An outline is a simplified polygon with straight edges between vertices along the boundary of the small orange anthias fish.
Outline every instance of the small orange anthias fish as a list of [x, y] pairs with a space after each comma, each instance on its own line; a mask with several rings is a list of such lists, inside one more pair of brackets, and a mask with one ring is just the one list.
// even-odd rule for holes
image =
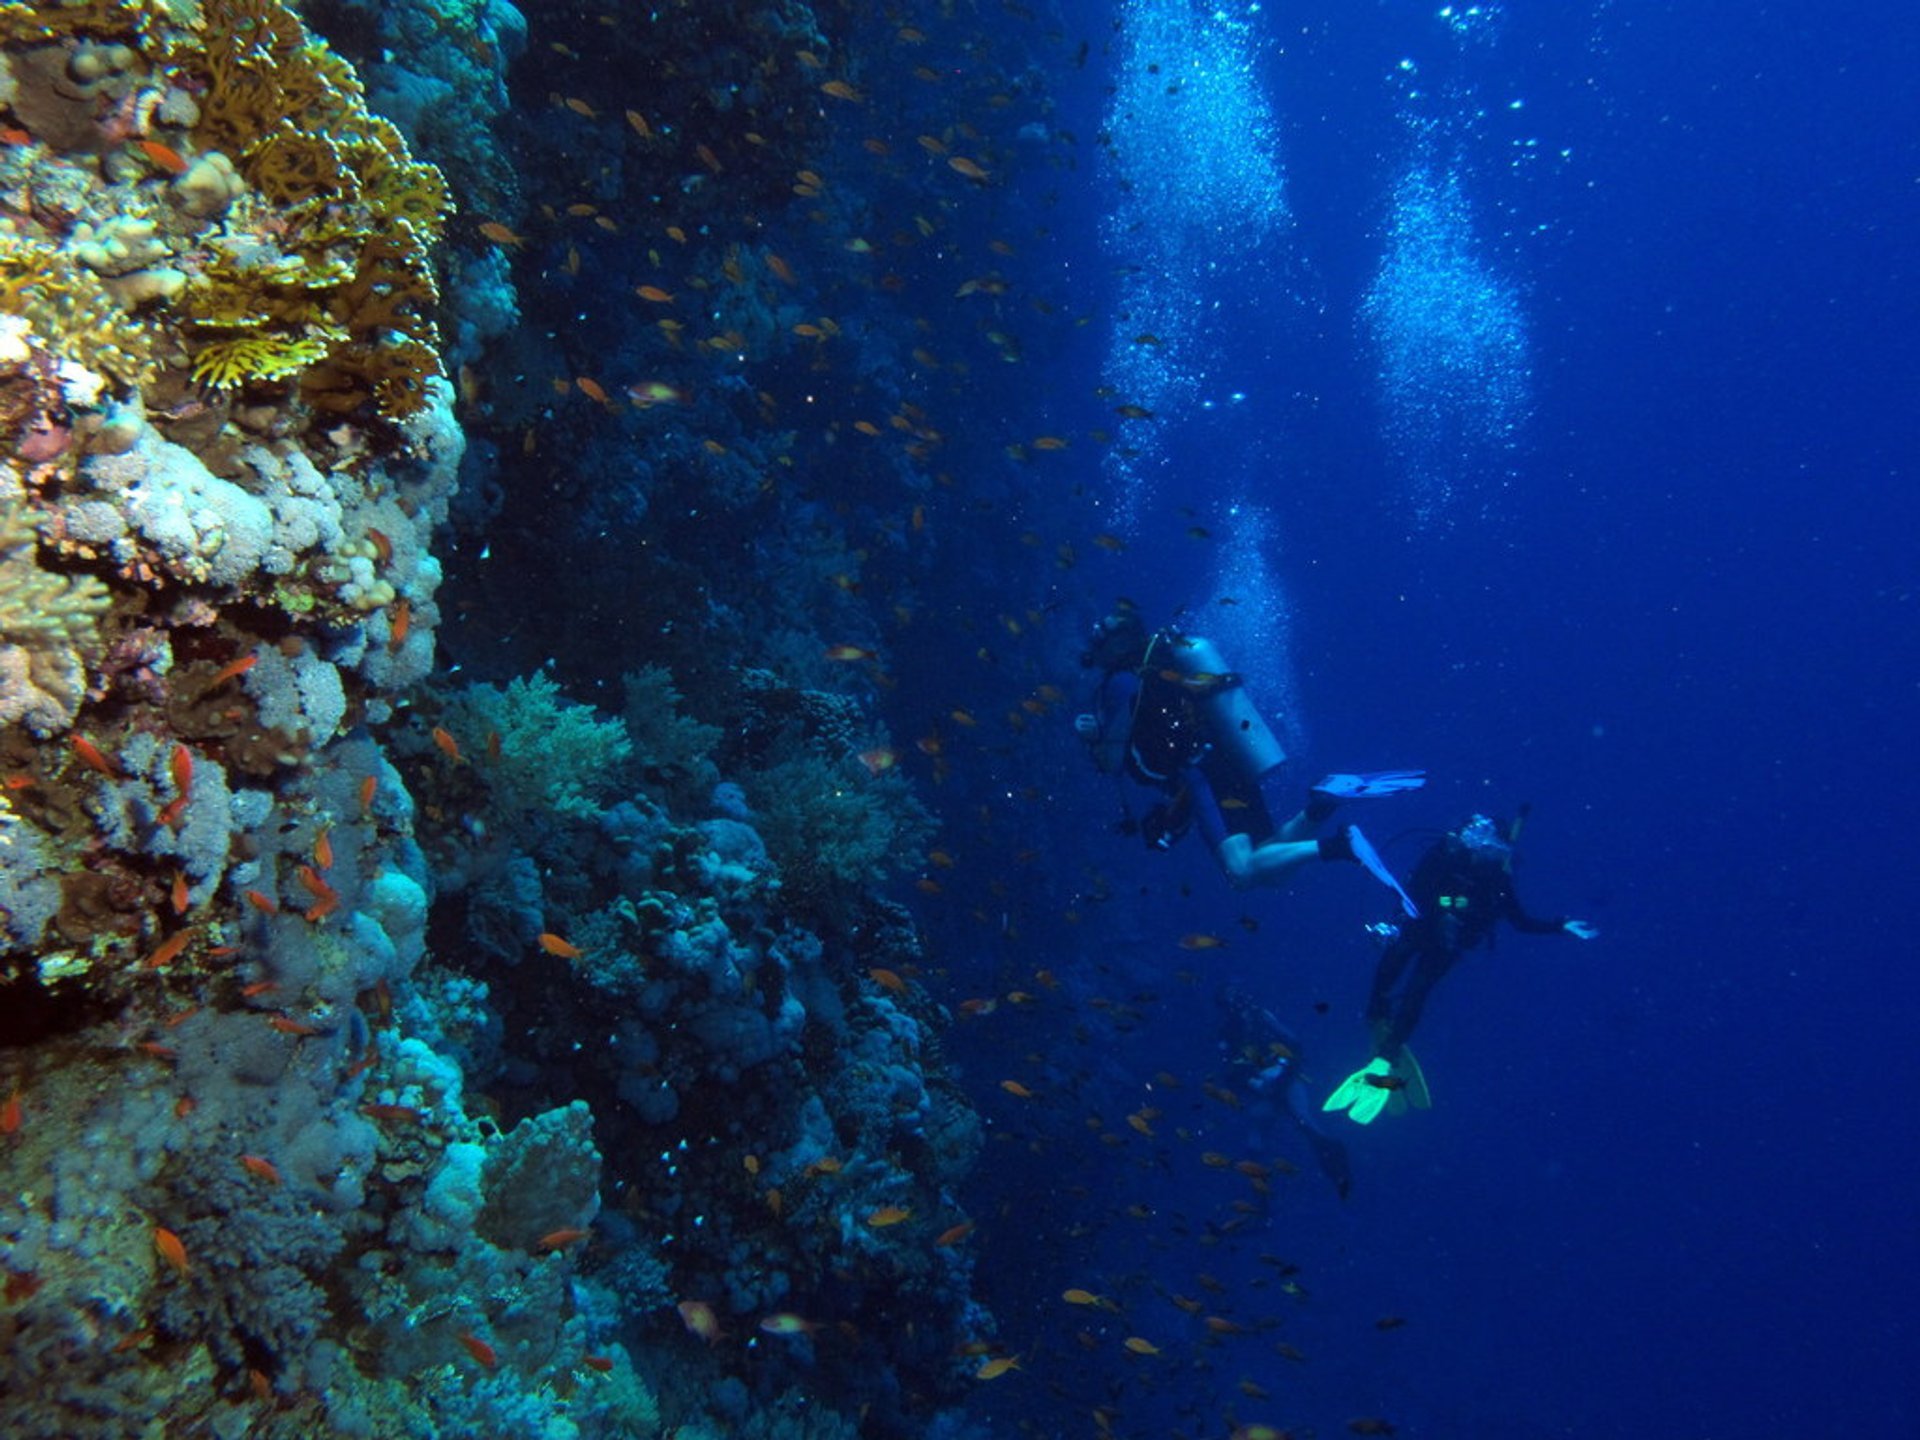
[[390, 630], [387, 646], [389, 653], [397, 653], [405, 644], [411, 629], [411, 609], [409, 600], [404, 596], [396, 599], [390, 607]]
[[559, 935], [551, 932], [543, 932], [537, 937], [539, 946], [547, 953], [560, 958], [571, 959], [581, 958], [585, 952]]
[[160, 1257], [182, 1277], [187, 1275], [190, 1267], [186, 1249], [177, 1234], [164, 1227], [156, 1227], [153, 1233], [155, 1248]]
[[243, 1153], [239, 1158], [242, 1167], [251, 1175], [273, 1186], [282, 1185], [282, 1178], [278, 1170], [271, 1162], [260, 1156]]
[[758, 1328], [764, 1333], [776, 1335], [793, 1335], [810, 1334], [818, 1328], [816, 1324], [790, 1312], [778, 1312], [764, 1317], [759, 1323]]
[[536, 1253], [543, 1253], [562, 1249], [588, 1237], [591, 1231], [574, 1227], [564, 1227], [550, 1232], [540, 1238], [534, 1246]]
[[464, 757], [455, 737], [443, 727], [435, 726], [431, 733], [434, 743], [448, 759], [456, 763], [464, 763]]
[[190, 168], [189, 163], [177, 150], [161, 142], [150, 139], [141, 139], [136, 142], [136, 148], [155, 166], [171, 175], [182, 175]]
[[710, 1345], [719, 1338], [721, 1333], [716, 1313], [711, 1305], [703, 1301], [688, 1300], [679, 1302], [676, 1308], [689, 1332]]
[[175, 798], [162, 809], [157, 817], [160, 824], [170, 829], [178, 828], [190, 798], [193, 764], [191, 752], [182, 744], [176, 743], [170, 756], [169, 773], [176, 790]]
[[497, 1352], [490, 1344], [474, 1335], [471, 1331], [461, 1331], [457, 1337], [461, 1343], [479, 1364], [489, 1372], [497, 1368], [498, 1362]]

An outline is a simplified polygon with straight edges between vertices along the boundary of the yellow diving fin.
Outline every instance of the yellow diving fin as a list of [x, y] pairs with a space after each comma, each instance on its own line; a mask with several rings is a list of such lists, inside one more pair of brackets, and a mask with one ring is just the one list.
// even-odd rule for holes
[[1375, 1057], [1365, 1067], [1352, 1073], [1336, 1088], [1323, 1105], [1323, 1112], [1346, 1111], [1350, 1119], [1361, 1125], [1371, 1124], [1399, 1088], [1391, 1083], [1392, 1066], [1384, 1057]]

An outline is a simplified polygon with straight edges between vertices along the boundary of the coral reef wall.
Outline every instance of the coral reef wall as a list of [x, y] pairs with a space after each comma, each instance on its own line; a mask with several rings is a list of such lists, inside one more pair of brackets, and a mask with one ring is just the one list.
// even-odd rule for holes
[[[877, 886], [916, 865], [931, 828], [876, 715], [877, 669], [848, 637], [875, 625], [844, 574], [860, 562], [793, 496], [778, 557], [829, 580], [807, 603], [774, 601], [789, 585], [660, 531], [642, 573], [684, 632], [605, 660], [624, 687], [595, 711], [539, 671], [454, 680], [436, 669], [445, 545], [484, 546], [516, 477], [502, 462], [534, 400], [505, 382], [540, 340], [518, 324], [531, 187], [500, 130], [527, 24], [509, 4], [294, 9], [281, 0], [47, 0], [0, 5], [0, 1429], [9, 1435], [624, 1435], [909, 1433], [964, 1391], [993, 1322], [973, 1304], [958, 1187], [980, 1146], [979, 1122], [945, 1070], [913, 923]], [[703, 121], [701, 184], [678, 174], [651, 219], [669, 235], [788, 202], [845, 80], [833, 15], [721, 4], [665, 7], [628, 44], [652, 69], [647, 101], [612, 128], [638, 151], [634, 176], [603, 176], [602, 208], [643, 193], [662, 169], [661, 140]], [[616, 478], [592, 500], [627, 546], [655, 504], [698, 484], [734, 527], [797, 466], [772, 400], [737, 376], [700, 403], [729, 439], [699, 438], [674, 358], [765, 337], [801, 366], [840, 328], [774, 301], [787, 261], [733, 241], [708, 248], [688, 282], [711, 293], [710, 337], [661, 314], [618, 441], [573, 454]], [[595, 265], [659, 266], [603, 209]], [[867, 476], [891, 502], [927, 483], [905, 452]], [[564, 128], [596, 111], [565, 96], [539, 124]], [[936, 438], [904, 417], [895, 428], [924, 457]], [[786, 107], [776, 141], [747, 128]], [[577, 394], [611, 405], [580, 364]]]

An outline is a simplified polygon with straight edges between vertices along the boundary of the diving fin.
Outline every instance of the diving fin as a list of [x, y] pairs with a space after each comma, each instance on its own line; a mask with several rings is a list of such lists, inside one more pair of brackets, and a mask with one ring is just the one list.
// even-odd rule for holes
[[1352, 1073], [1340, 1084], [1323, 1104], [1323, 1112], [1346, 1111], [1350, 1119], [1361, 1125], [1370, 1124], [1379, 1114], [1397, 1088], [1387, 1083], [1392, 1067], [1384, 1057], [1374, 1057], [1365, 1067]]
[[1432, 1109], [1431, 1095], [1422, 1069], [1416, 1057], [1409, 1047], [1403, 1045], [1396, 1058], [1395, 1071], [1406, 1083], [1402, 1093], [1408, 1105], [1417, 1110]]
[[1356, 825], [1348, 825], [1343, 833], [1354, 859], [1378, 881], [1396, 893], [1406, 917], [1417, 919], [1421, 911], [1382, 859], [1375, 848]]

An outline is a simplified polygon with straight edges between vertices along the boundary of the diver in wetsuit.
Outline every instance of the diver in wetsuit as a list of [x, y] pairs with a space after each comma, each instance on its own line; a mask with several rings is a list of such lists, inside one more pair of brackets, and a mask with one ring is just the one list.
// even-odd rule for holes
[[1232, 1064], [1246, 1073], [1238, 1083], [1258, 1097], [1249, 1108], [1257, 1119], [1263, 1103], [1285, 1114], [1312, 1150], [1320, 1170], [1333, 1183], [1341, 1199], [1346, 1199], [1352, 1184], [1351, 1165], [1343, 1142], [1319, 1129], [1314, 1106], [1300, 1072], [1300, 1050], [1295, 1035], [1243, 989], [1228, 985], [1215, 997], [1223, 1013], [1222, 1043]]
[[1512, 877], [1513, 846], [1525, 814], [1505, 828], [1478, 814], [1428, 848], [1408, 885], [1421, 913], [1403, 925], [1378, 927], [1390, 936], [1375, 972], [1365, 1012], [1374, 1040], [1374, 1058], [1333, 1093], [1324, 1108], [1346, 1110], [1357, 1123], [1369, 1123], [1396, 1091], [1408, 1090], [1417, 1109], [1426, 1106], [1425, 1082], [1406, 1045], [1419, 1022], [1431, 991], [1470, 949], [1492, 944], [1498, 923], [1504, 921], [1525, 934], [1563, 934], [1589, 941], [1599, 933], [1590, 923], [1564, 916], [1536, 917], [1527, 912], [1516, 895]]
[[1278, 885], [1303, 863], [1315, 860], [1356, 862], [1397, 893], [1409, 917], [1418, 911], [1357, 826], [1347, 825], [1334, 835], [1315, 838], [1312, 833], [1343, 801], [1398, 793], [1424, 785], [1424, 772], [1408, 770], [1326, 776], [1311, 789], [1306, 806], [1280, 825], [1274, 823], [1261, 788], [1287, 756], [1249, 699], [1241, 676], [1229, 671], [1211, 642], [1168, 629], [1149, 633], [1137, 610], [1123, 603], [1097, 627], [1081, 664], [1103, 672], [1093, 712], [1077, 716], [1076, 729], [1099, 769], [1156, 789], [1164, 797], [1137, 823], [1128, 810], [1122, 826], [1139, 830], [1154, 849], [1165, 849], [1196, 823], [1230, 882], [1239, 887]]

